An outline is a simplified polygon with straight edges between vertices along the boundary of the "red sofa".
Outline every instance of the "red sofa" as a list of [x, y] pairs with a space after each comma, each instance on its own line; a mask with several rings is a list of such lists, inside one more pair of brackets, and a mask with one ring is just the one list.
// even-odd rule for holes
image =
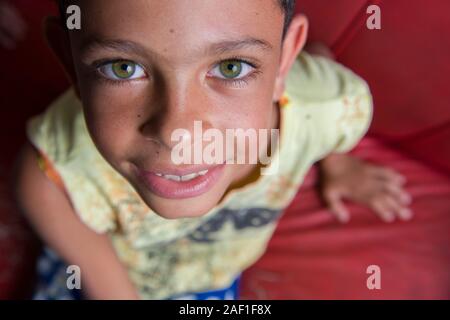
[[[450, 10], [450, 1], [436, 0], [432, 5], [424, 0], [409, 1], [405, 0], [387, 1], [346, 0], [330, 1], [298, 0], [298, 11], [306, 13], [311, 23], [310, 40], [324, 42], [333, 50], [337, 59], [365, 78], [371, 86], [375, 103], [374, 121], [368, 136], [352, 152], [359, 157], [394, 168], [404, 174], [408, 180], [406, 188], [414, 197], [412, 206], [415, 216], [412, 221], [387, 224], [380, 221], [365, 208], [350, 203], [352, 221], [346, 225], [337, 224], [320, 200], [317, 191], [317, 167], [311, 169], [300, 192], [282, 218], [265, 254], [258, 262], [244, 273], [241, 289], [242, 298], [277, 299], [415, 299], [450, 299], [450, 146], [450, 91], [446, 89], [450, 72], [450, 42], [443, 42], [450, 32], [450, 20], [445, 17]], [[51, 0], [15, 0], [14, 2], [29, 23], [27, 39], [13, 52], [0, 50], [1, 61], [5, 62], [0, 73], [0, 113], [4, 123], [0, 128], [0, 142], [3, 150], [0, 159], [0, 299], [27, 297], [33, 280], [34, 261], [39, 243], [15, 208], [11, 195], [10, 175], [18, 149], [25, 139], [24, 132], [25, 120], [34, 114], [38, 113], [68, 85], [61, 70], [54, 67], [57, 62], [46, 47], [41, 35], [42, 17], [56, 10]], [[378, 4], [381, 9], [381, 30], [369, 30], [365, 27], [366, 9], [369, 4]], [[369, 265], [378, 265], [381, 271], [381, 290], [368, 290], [366, 283], [369, 276], [366, 271]]]
[[[450, 81], [450, 42], [445, 40], [450, 36], [450, 21], [447, 16], [450, 11], [450, 2], [443, 0], [428, 2], [421, 0], [409, 1], [405, 0], [387, 1], [348, 0], [328, 1], [298, 0], [298, 11], [305, 13], [311, 22], [310, 41], [324, 41], [333, 51], [338, 61], [349, 67], [369, 82], [375, 102], [374, 120], [368, 135], [353, 151], [355, 155], [378, 164], [389, 166], [404, 174], [408, 180], [406, 188], [414, 197], [412, 208], [416, 217], [410, 222], [383, 223], [366, 209], [356, 205], [350, 205], [353, 218], [348, 225], [338, 225], [320, 201], [317, 191], [317, 168], [312, 169], [298, 195], [281, 220], [266, 254], [243, 275], [242, 298], [292, 299], [450, 299], [450, 91], [447, 87]], [[381, 30], [366, 29], [367, 7], [375, 3], [381, 8]], [[369, 276], [366, 272], [369, 265], [378, 265], [381, 270], [381, 290], [368, 290], [366, 283]]]

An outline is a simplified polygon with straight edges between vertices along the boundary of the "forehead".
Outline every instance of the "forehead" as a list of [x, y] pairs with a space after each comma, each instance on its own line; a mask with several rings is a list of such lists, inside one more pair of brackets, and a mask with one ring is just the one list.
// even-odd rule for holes
[[206, 43], [235, 40], [246, 38], [261, 39], [275, 46], [280, 43], [284, 19], [283, 13], [276, 1], [272, 0], [163, 0], [134, 0], [130, 1], [116, 0], [79, 0], [82, 17], [82, 23], [81, 30], [70, 34], [79, 47], [92, 39], [123, 40], [134, 42], [158, 51], [157, 53], [178, 55], [187, 53], [203, 47]]

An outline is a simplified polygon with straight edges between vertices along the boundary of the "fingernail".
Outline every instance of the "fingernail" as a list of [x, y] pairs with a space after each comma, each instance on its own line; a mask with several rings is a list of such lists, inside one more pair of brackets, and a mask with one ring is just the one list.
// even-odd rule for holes
[[409, 209], [403, 209], [402, 211], [402, 215], [400, 216], [404, 217], [405, 220], [408, 220], [412, 218], [412, 214], [413, 215], [411, 210]]

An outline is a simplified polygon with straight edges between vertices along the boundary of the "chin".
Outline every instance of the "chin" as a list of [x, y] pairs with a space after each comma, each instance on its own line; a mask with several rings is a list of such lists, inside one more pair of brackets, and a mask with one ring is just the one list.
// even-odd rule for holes
[[158, 215], [166, 219], [197, 218], [205, 215], [219, 204], [229, 186], [228, 180], [226, 178], [216, 184], [212, 189], [207, 192], [197, 196], [179, 199], [164, 198], [149, 191], [146, 187], [141, 185], [138, 192], [143, 200], [147, 205], [150, 208]]
[[219, 202], [221, 197], [209, 197], [206, 200], [204, 196], [182, 199], [166, 199], [151, 195], [146, 203], [156, 214], [166, 219], [195, 218], [203, 216], [212, 210]]

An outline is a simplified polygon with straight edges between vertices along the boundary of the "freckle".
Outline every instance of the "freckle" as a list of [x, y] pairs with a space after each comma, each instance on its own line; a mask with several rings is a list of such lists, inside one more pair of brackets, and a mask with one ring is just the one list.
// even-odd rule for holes
[[142, 115], [138, 114], [138, 118], [142, 117], [140, 116]]
[[174, 33], [174, 29], [170, 29], [170, 33]]

